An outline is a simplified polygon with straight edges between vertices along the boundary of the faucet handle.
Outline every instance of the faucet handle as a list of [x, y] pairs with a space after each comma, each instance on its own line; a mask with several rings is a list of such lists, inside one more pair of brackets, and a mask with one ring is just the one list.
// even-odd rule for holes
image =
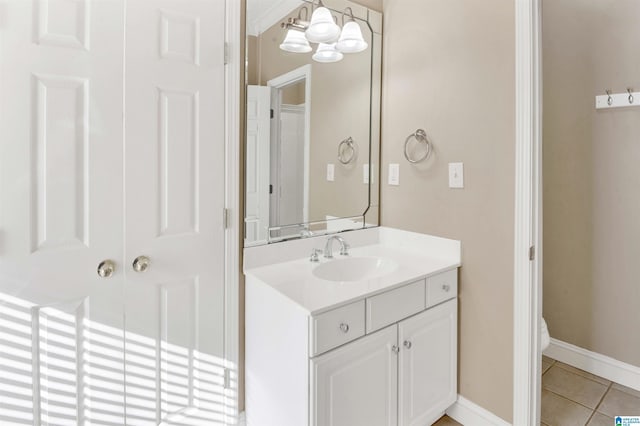
[[344, 256], [348, 256], [349, 254], [348, 249], [349, 251], [350, 247], [349, 244], [343, 241], [340, 251], [340, 255]]
[[319, 262], [319, 254], [323, 253], [323, 250], [321, 249], [313, 248], [311, 254], [310, 258], [310, 262]]

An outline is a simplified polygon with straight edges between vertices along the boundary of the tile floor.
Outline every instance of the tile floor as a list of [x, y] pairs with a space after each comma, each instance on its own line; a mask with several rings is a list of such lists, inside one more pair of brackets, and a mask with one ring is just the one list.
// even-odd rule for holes
[[434, 422], [433, 426], [462, 426], [461, 424], [446, 415], [441, 418], [435, 423]]
[[640, 415], [640, 392], [609, 381], [550, 358], [543, 356], [542, 365], [542, 407], [541, 420], [543, 426], [614, 426], [613, 417], [617, 415]]
[[[542, 411], [541, 416], [542, 426], [614, 426], [613, 417], [617, 415], [640, 415], [640, 392], [626, 387], [565, 364], [543, 356], [542, 365]], [[436, 426], [463, 426], [445, 415], [433, 425]]]

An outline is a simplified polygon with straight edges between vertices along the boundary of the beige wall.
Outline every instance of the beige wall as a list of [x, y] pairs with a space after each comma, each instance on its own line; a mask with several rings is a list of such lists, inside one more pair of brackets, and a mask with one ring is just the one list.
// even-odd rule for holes
[[352, 0], [353, 2], [364, 6], [370, 9], [375, 11], [382, 12], [383, 8], [383, 1], [381, 0]]
[[[317, 63], [310, 58], [313, 52], [306, 54], [287, 53], [278, 48], [286, 33], [277, 23], [256, 38], [250, 36], [247, 44], [249, 54], [248, 77], [249, 84], [266, 85], [269, 80], [306, 64], [312, 64], [311, 109], [311, 129], [309, 219], [313, 221], [324, 220], [327, 215], [343, 217], [362, 215], [369, 204], [368, 186], [363, 183], [362, 165], [369, 161], [370, 78], [371, 48], [362, 53], [346, 55], [341, 62], [329, 64]], [[338, 143], [350, 136], [357, 142], [359, 154], [356, 162], [343, 166], [337, 159]], [[335, 181], [329, 183], [326, 179], [327, 162], [335, 165]], [[371, 33], [363, 26], [364, 39], [371, 45]], [[297, 10], [288, 16], [298, 16]]]
[[543, 2], [544, 133], [543, 140], [544, 211], [544, 298], [543, 313], [553, 337], [640, 367], [639, 311], [640, 289], [636, 267], [640, 253], [640, 173], [638, 163], [640, 156], [640, 109], [594, 110], [594, 96], [602, 94], [609, 88], [616, 93], [625, 92], [627, 87], [640, 88], [640, 57], [638, 53], [640, 2], [633, 0], [548, 0]]
[[[381, 185], [381, 220], [384, 225], [461, 240], [463, 249], [459, 299], [459, 393], [509, 422], [512, 418], [513, 320], [513, 273], [515, 146], [515, 87], [514, 2], [507, 0], [384, 0], [383, 88], [382, 145], [383, 183], [387, 178], [386, 169], [389, 163], [400, 163], [400, 186]], [[428, 162], [413, 167], [404, 158], [402, 153], [405, 137], [419, 128], [424, 128], [434, 144], [435, 153]], [[464, 162], [465, 189], [448, 189], [448, 162]]]

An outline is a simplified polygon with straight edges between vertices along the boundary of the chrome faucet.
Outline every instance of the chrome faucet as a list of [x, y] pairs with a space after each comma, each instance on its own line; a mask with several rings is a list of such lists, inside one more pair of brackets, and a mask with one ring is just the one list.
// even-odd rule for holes
[[311, 237], [315, 235], [314, 234], [311, 230], [307, 229], [303, 229], [300, 233], [300, 236], [303, 238]]
[[332, 245], [333, 241], [336, 240], [340, 243], [341, 246], [340, 251], [340, 255], [345, 256], [349, 254], [348, 252], [349, 246], [347, 242], [340, 236], [335, 235], [328, 238], [324, 250], [324, 258], [333, 258]]
[[309, 261], [312, 262], [316, 263], [320, 261], [319, 256], [319, 254], [322, 254], [322, 249], [318, 249], [314, 248], [312, 251]]

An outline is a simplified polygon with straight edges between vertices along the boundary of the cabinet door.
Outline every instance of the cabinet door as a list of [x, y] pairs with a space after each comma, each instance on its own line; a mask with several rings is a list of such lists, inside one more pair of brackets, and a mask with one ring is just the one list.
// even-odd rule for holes
[[400, 357], [399, 364], [399, 403], [400, 407], [399, 424], [403, 426], [421, 426], [432, 423], [456, 400], [457, 394], [456, 384], [457, 380], [457, 299], [453, 299], [400, 323], [399, 328]]
[[318, 357], [310, 361], [311, 387], [311, 426], [388, 426], [397, 425], [397, 355], [393, 350], [397, 342], [397, 326], [394, 325]]

